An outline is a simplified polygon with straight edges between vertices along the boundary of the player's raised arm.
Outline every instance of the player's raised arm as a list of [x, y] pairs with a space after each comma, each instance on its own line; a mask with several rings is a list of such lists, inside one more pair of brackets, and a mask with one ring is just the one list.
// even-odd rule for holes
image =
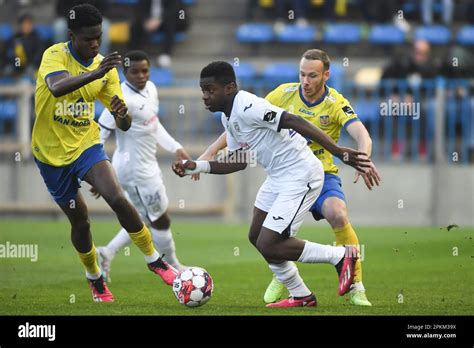
[[291, 128], [303, 136], [312, 140], [318, 143], [332, 154], [341, 159], [344, 163], [353, 167], [364, 174], [367, 171], [363, 168], [369, 168], [371, 162], [366, 153], [355, 150], [351, 148], [343, 147], [338, 146], [328, 135], [318, 128], [305, 120], [301, 117], [285, 112], [281, 116], [279, 128], [289, 129]]
[[53, 96], [57, 98], [65, 95], [74, 91], [95, 80], [102, 78], [106, 73], [117, 65], [121, 63], [121, 57], [116, 51], [106, 56], [102, 61], [98, 68], [90, 72], [77, 75], [72, 77], [68, 71], [64, 71], [60, 73], [52, 75], [46, 78], [46, 83]]

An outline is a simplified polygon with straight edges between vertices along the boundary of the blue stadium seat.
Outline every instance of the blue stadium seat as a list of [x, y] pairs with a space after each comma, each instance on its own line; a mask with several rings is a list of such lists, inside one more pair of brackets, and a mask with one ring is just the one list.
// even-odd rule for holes
[[[165, 34], [162, 32], [156, 32], [150, 36], [149, 42], [154, 44], [158, 44], [163, 42], [165, 39]], [[175, 42], [177, 43], [185, 41], [187, 36], [185, 32], [179, 32], [175, 34]]]
[[263, 72], [262, 76], [264, 85], [270, 87], [276, 88], [280, 84], [292, 82], [297, 82], [299, 74], [299, 67], [297, 64], [289, 63], [274, 63], [267, 66]]
[[[17, 111], [17, 103], [15, 100], [7, 99], [0, 99], [0, 134], [4, 135], [5, 129], [5, 123], [10, 121], [12, 122], [16, 119]], [[15, 124], [13, 124], [13, 127], [15, 127]]]
[[267, 43], [273, 41], [273, 30], [271, 24], [255, 23], [250, 23], [248, 24], [244, 24], [239, 27], [236, 34], [237, 41], [241, 43]]
[[0, 120], [8, 120], [13, 119], [16, 117], [17, 111], [17, 104], [15, 100], [8, 100], [2, 99], [4, 100], [0, 100]]
[[360, 120], [364, 122], [376, 121], [380, 114], [380, 105], [378, 101], [374, 99], [357, 99], [352, 105]]
[[462, 45], [474, 45], [474, 25], [467, 25], [462, 27], [461, 27], [457, 35], [457, 42]]
[[[172, 85], [174, 80], [174, 76], [173, 71], [167, 68], [163, 68], [153, 67], [153, 65], [150, 69], [150, 80], [156, 84], [158, 86], [170, 86]], [[126, 79], [124, 74], [123, 69], [118, 69], [119, 78], [121, 83], [125, 81]]]
[[417, 27], [414, 33], [414, 40], [425, 40], [432, 44], [440, 45], [449, 44], [451, 38], [451, 34], [449, 29], [445, 26], [441, 25], [429, 25], [425, 26], [421, 26]]
[[53, 41], [54, 35], [54, 30], [52, 26], [48, 25], [36, 25], [35, 28], [39, 36], [42, 41], [51, 42]]
[[336, 90], [341, 91], [343, 86], [344, 77], [344, 73], [345, 71], [342, 65], [340, 64], [331, 64], [330, 69], [330, 77], [327, 83], [329, 87], [335, 88]]
[[10, 39], [13, 35], [13, 30], [11, 25], [7, 24], [0, 24], [0, 40], [2, 41], [6, 41]]
[[171, 86], [173, 83], [174, 75], [172, 70], [171, 69], [163, 68], [151, 67], [150, 72], [150, 80], [156, 84], [158, 86]]
[[183, 0], [183, 2], [182, 0], [183, 4], [189, 6], [194, 5], [196, 4], [196, 0]]
[[140, 1], [138, 0], [113, 0], [111, 1], [113, 4], [122, 5], [134, 5], [138, 3]]
[[99, 120], [98, 119], [105, 108], [101, 102], [96, 101], [95, 104], [95, 120]]
[[369, 42], [373, 44], [384, 44], [382, 45], [389, 44], [391, 45], [396, 44], [401, 44], [405, 42], [405, 35], [403, 31], [394, 25], [374, 25], [371, 30], [369, 34]]
[[247, 86], [252, 84], [254, 83], [257, 76], [257, 72], [254, 66], [250, 63], [239, 63], [239, 65], [238, 66], [234, 66], [235, 73], [238, 80], [243, 86]]
[[14, 84], [16, 83], [16, 79], [13, 77], [8, 76], [6, 77], [0, 77], [0, 85], [10, 84]]
[[286, 25], [283, 31], [277, 35], [279, 41], [285, 43], [311, 43], [315, 41], [316, 37], [316, 27], [310, 26]]
[[331, 24], [326, 27], [324, 32], [323, 39], [325, 43], [334, 44], [353, 44], [361, 42], [361, 29], [359, 25], [355, 24]]
[[406, 0], [405, 2], [404, 0], [402, 7], [402, 11], [406, 13], [412, 13], [419, 12], [420, 10], [420, 5], [418, 4], [418, 0]]

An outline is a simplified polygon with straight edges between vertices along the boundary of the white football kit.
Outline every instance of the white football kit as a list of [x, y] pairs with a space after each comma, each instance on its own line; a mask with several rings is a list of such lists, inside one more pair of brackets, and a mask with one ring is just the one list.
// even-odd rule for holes
[[158, 144], [168, 151], [174, 153], [182, 147], [164, 128], [158, 119], [159, 103], [157, 89], [153, 82], [148, 81], [144, 89], [138, 90], [125, 80], [121, 85], [128, 111], [132, 118], [131, 128], [125, 132], [117, 128], [113, 115], [106, 108], [102, 113], [99, 119], [101, 143], [104, 143], [112, 131], [116, 129], [116, 139], [117, 147], [112, 159], [112, 163], [117, 173], [120, 182], [132, 203], [144, 218], [151, 222], [156, 220], [168, 209], [168, 199], [162, 178], [162, 174], [157, 161], [156, 154]]
[[227, 144], [229, 151], [235, 151], [240, 149], [244, 151], [251, 151], [256, 158], [258, 163], [263, 166], [268, 176], [258, 192], [255, 203], [255, 207], [268, 213], [262, 226], [282, 234], [286, 229], [290, 236], [295, 236], [306, 214], [321, 192], [324, 179], [324, 172], [322, 164], [310, 150], [304, 137], [292, 130], [286, 129], [280, 129], [280, 119], [285, 110], [271, 104], [266, 100], [248, 92], [241, 90], [235, 97], [230, 117], [228, 119], [222, 112], [221, 120], [226, 130]]

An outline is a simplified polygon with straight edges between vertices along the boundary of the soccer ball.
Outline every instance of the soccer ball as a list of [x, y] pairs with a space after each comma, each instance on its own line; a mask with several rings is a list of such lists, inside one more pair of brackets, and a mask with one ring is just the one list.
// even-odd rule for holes
[[211, 276], [205, 269], [197, 267], [190, 267], [179, 273], [176, 277], [173, 283], [173, 292], [180, 303], [188, 307], [198, 307], [208, 302], [211, 297], [213, 289], [213, 282]]

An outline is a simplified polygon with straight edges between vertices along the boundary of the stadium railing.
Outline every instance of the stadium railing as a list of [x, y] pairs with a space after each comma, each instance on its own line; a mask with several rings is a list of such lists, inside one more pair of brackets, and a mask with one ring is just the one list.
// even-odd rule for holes
[[[373, 141], [373, 158], [380, 162], [394, 162], [398, 161], [415, 163], [417, 162], [432, 163], [436, 160], [434, 150], [436, 141], [435, 136], [436, 120], [439, 112], [442, 130], [443, 154], [449, 163], [473, 163], [474, 143], [474, 80], [437, 78], [428, 80], [413, 81], [401, 80], [384, 80], [375, 86], [361, 86], [350, 80], [334, 80], [329, 86], [335, 86], [348, 99], [358, 116], [368, 129]], [[259, 95], [264, 96], [275, 87], [269, 89], [267, 84], [261, 83], [245, 86]], [[339, 141], [343, 144], [351, 144], [350, 136], [343, 130]]]

